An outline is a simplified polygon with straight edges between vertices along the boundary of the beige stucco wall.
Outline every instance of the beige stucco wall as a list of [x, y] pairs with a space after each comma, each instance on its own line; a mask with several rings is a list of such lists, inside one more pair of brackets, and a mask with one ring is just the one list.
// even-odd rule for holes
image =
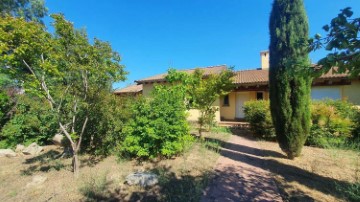
[[147, 97], [150, 96], [152, 89], [153, 91], [154, 85], [152, 84], [143, 84], [143, 96]]
[[[221, 97], [214, 102], [213, 106], [215, 106], [219, 109], [216, 113], [216, 121], [219, 122], [220, 118], [227, 120], [234, 120], [236, 116], [236, 92], [231, 92], [229, 95], [229, 106], [223, 106], [223, 97]], [[340, 86], [341, 90], [341, 96], [343, 100], [347, 100], [357, 105], [360, 105], [360, 80], [355, 80], [357, 81], [352, 81], [352, 85], [346, 85]], [[199, 116], [199, 111], [195, 109], [190, 109], [188, 112], [188, 121], [197, 121]], [[143, 96], [149, 96], [154, 87], [153, 84], [143, 84]], [[255, 100], [257, 91], [249, 91], [250, 100]], [[264, 93], [264, 99], [267, 100], [269, 99], [269, 92], [265, 91], [261, 91]], [[335, 88], [339, 88], [339, 86], [332, 86]]]
[[[196, 109], [192, 109], [188, 110], [188, 116], [187, 120], [190, 121], [198, 121], [198, 119], [200, 115], [200, 111]], [[220, 122], [220, 99], [218, 99], [211, 105], [217, 108], [217, 110], [215, 114], [215, 120], [216, 122]]]
[[224, 99], [223, 95], [220, 99], [220, 115], [223, 119], [228, 120], [234, 119], [235, 115], [236, 105], [236, 94], [235, 92], [231, 92], [230, 94], [229, 92], [229, 106], [224, 106]]
[[[191, 109], [187, 111], [188, 113], [188, 118], [186, 118], [190, 121], [198, 121], [198, 118], [200, 114], [199, 110], [193, 109]], [[151, 95], [151, 92], [154, 88], [154, 84], [148, 84], [143, 84], [143, 96], [148, 97]], [[218, 111], [217, 109], [215, 116], [215, 119], [218, 123], [220, 120], [220, 102], [218, 98], [213, 104], [213, 106], [217, 107]], [[167, 85], [163, 83], [161, 84], [155, 84], [156, 85]]]
[[[236, 97], [237, 93], [236, 92], [233, 92], [229, 93], [229, 106], [224, 106], [223, 103], [224, 99], [222, 96], [220, 99], [220, 115], [222, 119], [227, 120], [235, 120], [236, 116]], [[263, 95], [265, 100], [269, 99], [269, 92], [263, 91], [248, 91], [249, 95], [249, 100], [255, 100], [256, 98], [256, 94], [257, 92], [261, 92], [265, 93]]]
[[348, 101], [353, 103], [357, 105], [360, 105], [360, 81], [358, 80], [354, 80], [356, 81], [352, 81], [351, 85], [347, 85], [343, 86], [342, 92], [342, 96], [344, 100], [348, 100]]

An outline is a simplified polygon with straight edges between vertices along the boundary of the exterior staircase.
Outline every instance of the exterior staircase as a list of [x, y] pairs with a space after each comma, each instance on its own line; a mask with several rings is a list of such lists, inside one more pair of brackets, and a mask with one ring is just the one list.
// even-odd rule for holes
[[249, 128], [250, 126], [248, 122], [231, 121], [230, 121], [222, 121], [218, 123], [218, 126], [226, 127], [241, 128]]

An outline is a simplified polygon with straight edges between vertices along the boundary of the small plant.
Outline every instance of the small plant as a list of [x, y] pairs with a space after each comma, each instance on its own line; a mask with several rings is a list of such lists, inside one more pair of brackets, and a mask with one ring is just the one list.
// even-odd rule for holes
[[87, 201], [96, 201], [99, 199], [103, 198], [106, 194], [106, 190], [108, 186], [107, 175], [106, 173], [102, 173], [104, 174], [93, 176], [91, 176], [85, 180], [84, 184], [79, 188], [80, 193], [87, 198]]
[[217, 127], [213, 127], [211, 131], [217, 133], [231, 133], [231, 131], [229, 127], [223, 127], [219, 126]]
[[206, 140], [204, 143], [204, 145], [205, 147], [210, 149], [216, 152], [217, 153], [219, 153], [221, 148], [221, 143], [217, 140]]

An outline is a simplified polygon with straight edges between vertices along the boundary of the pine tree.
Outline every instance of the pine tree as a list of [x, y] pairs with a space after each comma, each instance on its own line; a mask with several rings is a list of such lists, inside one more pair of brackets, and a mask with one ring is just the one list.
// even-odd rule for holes
[[310, 76], [310, 65], [307, 45], [303, 42], [308, 40], [308, 23], [306, 14], [302, 0], [274, 0], [270, 20], [270, 71], [269, 75], [270, 81], [270, 105], [272, 117], [276, 132], [277, 139], [282, 150], [292, 159], [300, 155], [302, 147], [305, 142], [310, 130], [310, 95], [312, 79]]

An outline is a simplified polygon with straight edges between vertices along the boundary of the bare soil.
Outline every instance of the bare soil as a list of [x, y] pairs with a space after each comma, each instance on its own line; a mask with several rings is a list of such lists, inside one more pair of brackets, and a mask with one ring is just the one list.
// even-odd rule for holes
[[[54, 146], [47, 146], [45, 151], [39, 156], [21, 156], [14, 158], [0, 158], [0, 201], [199, 201], [203, 194], [214, 193], [219, 190], [210, 190], [206, 186], [219, 182], [218, 187], [226, 187], [230, 193], [235, 193], [229, 201], [251, 200], [249, 196], [260, 196], [259, 201], [273, 201], [276, 195], [276, 200], [291, 201], [347, 201], [338, 187], [345, 187], [359, 179], [360, 171], [360, 160], [359, 153], [344, 150], [304, 147], [302, 155], [294, 160], [287, 159], [275, 142], [257, 141], [252, 138], [250, 132], [243, 130], [232, 130], [233, 135], [219, 131], [204, 133], [205, 140], [198, 140], [184, 153], [173, 159], [160, 159], [144, 162], [121, 160], [114, 156], [103, 158], [95, 158], [87, 156], [81, 156], [81, 167], [79, 180], [74, 179], [71, 169], [71, 159], [55, 158], [63, 150]], [[157, 186], [146, 188], [129, 186], [125, 184], [125, 176], [136, 171], [150, 171], [159, 175], [160, 180]], [[35, 176], [43, 176], [47, 178], [45, 182], [38, 185], [28, 186]], [[218, 164], [227, 158], [234, 162], [226, 164], [227, 172], [221, 172]], [[277, 198], [279, 192], [282, 199]], [[266, 195], [271, 192], [275, 195]], [[267, 191], [261, 191], [265, 187]]]
[[346, 194], [340, 190], [360, 179], [360, 153], [349, 150], [333, 149], [324, 149], [305, 146], [302, 151], [302, 155], [299, 157], [292, 160], [273, 154], [283, 154], [277, 143], [273, 142], [259, 141], [258, 144], [260, 148], [264, 151], [264, 156], [263, 158], [267, 169], [272, 172], [285, 199], [289, 201], [346, 201]]
[[301, 156], [290, 161], [281, 150], [276, 142], [260, 141], [256, 141], [246, 129], [233, 129], [233, 134], [229, 140], [220, 150], [221, 157], [217, 160], [216, 175], [205, 191], [202, 201], [206, 202], [211, 201], [321, 201], [347, 201], [347, 193], [344, 193], [344, 189], [360, 179], [360, 156], [358, 152], [348, 150], [332, 149], [325, 149], [309, 147], [304, 147]]
[[[95, 158], [87, 156], [81, 156], [80, 178], [75, 179], [71, 170], [71, 159], [55, 158], [63, 150], [55, 146], [46, 146], [44, 152], [38, 156], [21, 156], [14, 158], [0, 158], [0, 201], [170, 201], [199, 201], [202, 191], [206, 186], [212, 175], [214, 165], [219, 156], [217, 141], [224, 142], [229, 138], [230, 134], [218, 132], [204, 133], [204, 136], [217, 140], [208, 144], [216, 147], [208, 147], [206, 142], [198, 140], [185, 152], [177, 157], [172, 159], [159, 159], [145, 162], [121, 160], [114, 156], [103, 158]], [[160, 179], [159, 184], [153, 187], [145, 188], [129, 186], [125, 184], [125, 177], [129, 174], [138, 171], [150, 171], [159, 175]], [[43, 183], [35, 186], [27, 186], [32, 180], [34, 176], [44, 176], [48, 179]]]

